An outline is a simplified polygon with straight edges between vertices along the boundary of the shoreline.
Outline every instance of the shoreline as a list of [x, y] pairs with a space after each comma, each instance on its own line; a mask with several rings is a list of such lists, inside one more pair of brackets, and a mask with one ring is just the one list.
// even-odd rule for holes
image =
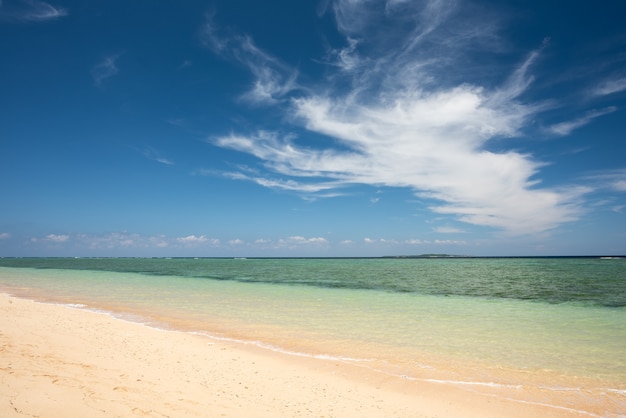
[[112, 315], [63, 305], [38, 302], [0, 294], [0, 341], [3, 363], [0, 374], [3, 384], [0, 390], [0, 416], [17, 417], [30, 414], [45, 417], [68, 416], [133, 416], [138, 415], [163, 416], [231, 416], [235, 417], [296, 416], [429, 417], [515, 417], [538, 416], [567, 417], [602, 416], [596, 413], [508, 398], [445, 382], [404, 379], [382, 374], [340, 359], [303, 357], [239, 342], [186, 332], [160, 329], [116, 318]]

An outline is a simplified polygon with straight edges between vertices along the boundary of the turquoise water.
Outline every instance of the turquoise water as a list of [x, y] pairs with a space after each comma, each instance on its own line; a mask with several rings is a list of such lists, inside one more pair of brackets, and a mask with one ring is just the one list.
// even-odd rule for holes
[[576, 258], [442, 258], [420, 259], [194, 259], [100, 258], [96, 259], [46, 258], [0, 259], [0, 266], [123, 272], [245, 282], [253, 282], [335, 288], [362, 289], [435, 295], [515, 299], [554, 303], [572, 302], [610, 307], [626, 307], [626, 259]]
[[[429, 259], [0, 259], [0, 291], [44, 301], [79, 304], [145, 323], [253, 343], [281, 351], [337, 359], [352, 359], [360, 365], [405, 378], [510, 385], [534, 385], [560, 388], [572, 385], [595, 399], [600, 396], [614, 415], [623, 407], [626, 393], [626, 259], [574, 258], [459, 259]], [[585, 387], [580, 380], [594, 382]]]

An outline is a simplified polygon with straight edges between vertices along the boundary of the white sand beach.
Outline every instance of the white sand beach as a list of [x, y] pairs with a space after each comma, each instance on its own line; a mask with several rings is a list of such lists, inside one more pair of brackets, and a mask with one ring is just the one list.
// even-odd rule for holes
[[211, 339], [205, 336], [153, 328], [113, 318], [109, 315], [58, 305], [41, 303], [0, 295], [0, 417], [132, 417], [136, 416], [167, 417], [295, 417], [575, 417], [588, 415], [569, 410], [515, 401], [439, 383], [405, 380], [387, 377], [338, 361], [293, 356], [238, 343]]

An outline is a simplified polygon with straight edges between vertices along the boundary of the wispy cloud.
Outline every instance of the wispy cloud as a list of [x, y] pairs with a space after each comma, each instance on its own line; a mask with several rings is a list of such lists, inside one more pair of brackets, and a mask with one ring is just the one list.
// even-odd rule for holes
[[153, 161], [166, 165], [174, 165], [174, 162], [162, 156], [158, 151], [153, 148], [149, 146], [147, 146], [140, 150], [141, 154], [145, 157]]
[[369, 245], [378, 244], [391, 245], [395, 246], [403, 244], [414, 245], [467, 245], [467, 241], [457, 240], [432, 240], [412, 239], [408, 239], [401, 242], [391, 239], [380, 238], [378, 239], [373, 239], [368, 237], [363, 240], [364, 243]]
[[613, 106], [601, 109], [589, 111], [583, 116], [579, 118], [572, 120], [564, 122], [559, 123], [551, 126], [547, 128], [547, 131], [555, 135], [562, 136], [566, 136], [570, 134], [575, 130], [580, 128], [588, 124], [596, 118], [616, 111], [618, 109]]
[[286, 249], [291, 250], [303, 250], [315, 248], [326, 247], [330, 244], [326, 238], [322, 237], [307, 237], [299, 235], [295, 235], [284, 238], [271, 239], [261, 238], [257, 239], [250, 243], [247, 243], [238, 239], [232, 240], [231, 245], [239, 246], [245, 244], [251, 249], [264, 250], [282, 250]]
[[[138, 253], [148, 254], [161, 253], [165, 250], [170, 254], [185, 250], [215, 250], [225, 254], [232, 251], [270, 252], [276, 250], [300, 251], [317, 250], [327, 248], [332, 244], [325, 238], [317, 236], [309, 237], [301, 235], [295, 235], [270, 239], [264, 238], [249, 241], [239, 238], [220, 238], [212, 237], [202, 234], [194, 234], [179, 236], [155, 235], [145, 235], [123, 231], [101, 234], [70, 233], [66, 234], [50, 234], [29, 239], [30, 245], [44, 246], [79, 253], [86, 251], [93, 252], [97, 254], [114, 254], [121, 250], [127, 253], [134, 251]], [[0, 240], [7, 240], [13, 237], [8, 233], [0, 233]]]
[[362, 240], [366, 244], [382, 244], [393, 245], [398, 244], [398, 241], [392, 239], [388, 239], [382, 238], [375, 239], [368, 237], [367, 237]]
[[[296, 181], [292, 179], [274, 179], [246, 174], [241, 172], [228, 172], [223, 174], [224, 176], [235, 180], [242, 180], [251, 181], [265, 187], [281, 190], [302, 192], [307, 193], [317, 193], [321, 191], [334, 189], [339, 186], [337, 183], [305, 183]], [[332, 197], [338, 196], [340, 194], [333, 194]]]
[[0, 1], [0, 20], [19, 22], [40, 22], [58, 19], [69, 14], [66, 9], [54, 6], [46, 2], [35, 0], [17, 0], [12, 2]]
[[437, 245], [467, 245], [467, 242], [462, 240], [434, 240], [433, 243]]
[[290, 236], [290, 237], [277, 240], [274, 244], [274, 248], [285, 248], [294, 249], [304, 247], [314, 246], [317, 247], [321, 246], [325, 246], [329, 243], [325, 238], [321, 237], [313, 237], [307, 238], [303, 236]]
[[421, 245], [430, 244], [430, 241], [426, 240], [416, 239], [409, 239], [404, 241], [405, 244], [414, 245]]
[[221, 245], [221, 240], [214, 238], [209, 238], [204, 235], [187, 235], [189, 236], [179, 237], [174, 239], [179, 243], [190, 246], [200, 245], [204, 244], [208, 244], [212, 246], [217, 246]]
[[626, 90], [626, 77], [621, 77], [623, 78], [619, 78], [611, 79], [607, 80], [598, 85], [594, 90], [593, 88], [593, 94], [597, 96], [603, 96], [612, 94], [620, 92]]
[[96, 86], [100, 87], [106, 79], [110, 78], [118, 74], [119, 70], [116, 63], [119, 58], [122, 54], [114, 54], [106, 57], [92, 68], [91, 73], [92, 76], [96, 85]]
[[178, 70], [181, 70], [192, 66], [193, 65], [193, 61], [189, 60], [190, 59], [186, 59], [179, 65]]
[[93, 251], [115, 251], [119, 249], [130, 250], [140, 250], [163, 249], [168, 248], [171, 244], [166, 236], [160, 235], [145, 236], [137, 233], [119, 232], [113, 232], [101, 235], [79, 234], [75, 235], [76, 248], [81, 249], [87, 249]]
[[262, 250], [260, 251], [271, 250], [297, 250], [301, 249], [325, 247], [330, 243], [324, 237], [308, 237], [297, 235], [282, 238], [272, 239], [260, 238], [252, 241], [248, 241], [238, 238], [222, 240], [215, 238], [209, 238], [204, 235], [188, 235], [190, 236], [180, 237], [175, 239], [176, 242], [186, 247], [200, 247], [204, 246], [219, 247], [223, 249], [239, 249], [244, 248], [251, 251]]
[[215, 247], [220, 245], [220, 239], [210, 238], [203, 235], [191, 235], [180, 237], [170, 237], [163, 235], [143, 235], [135, 233], [123, 232], [113, 232], [111, 233], [96, 235], [82, 233], [74, 234], [61, 234], [63, 235], [52, 234], [42, 237], [31, 238], [31, 242], [36, 243], [49, 243], [69, 245], [75, 250], [106, 251], [115, 251], [120, 249], [129, 250], [149, 250], [170, 249], [178, 247], [186, 248], [206, 245]]
[[[435, 212], [469, 224], [497, 228], [513, 234], [539, 233], [577, 219], [582, 213], [581, 198], [591, 190], [583, 187], [541, 188], [538, 176], [544, 162], [516, 151], [492, 151], [491, 143], [521, 135], [546, 105], [522, 100], [534, 81], [533, 68], [549, 45], [546, 41], [520, 59], [517, 66], [500, 72], [498, 76], [503, 82], [493, 86], [493, 77], [482, 76], [480, 64], [468, 59], [466, 50], [488, 52], [490, 46], [499, 45], [496, 25], [463, 12], [464, 4], [455, 1], [433, 0], [422, 2], [336, 0], [332, 7], [338, 31], [345, 35], [345, 46], [331, 49], [326, 58], [328, 73], [321, 86], [307, 89], [294, 80], [287, 82], [284, 74], [297, 74], [274, 64], [279, 61], [257, 48], [250, 37], [218, 37], [211, 18], [204, 29], [205, 44], [220, 55], [229, 54], [245, 64], [268, 94], [264, 96], [253, 88], [249, 93], [269, 105], [299, 86], [298, 95], [290, 95], [285, 118], [306, 129], [309, 134], [298, 136], [280, 131], [259, 130], [246, 133], [235, 133], [211, 139], [215, 145], [251, 154], [261, 160], [264, 170], [262, 174], [228, 173], [231, 178], [253, 181], [267, 187], [316, 194], [357, 184], [411, 188]], [[585, 117], [551, 127], [555, 134], [563, 135], [616, 108], [611, 107], [587, 113]], [[323, 149], [307, 136], [332, 138], [335, 142]]]
[[58, 234], [50, 234], [44, 237], [35, 237], [31, 238], [32, 243], [33, 242], [40, 242], [59, 243], [63, 243], [69, 240], [70, 239], [70, 235]]
[[286, 95], [299, 88], [296, 82], [298, 72], [284, 64], [280, 60], [256, 46], [254, 42], [249, 36], [239, 33], [224, 33], [214, 21], [214, 13], [208, 13], [205, 18], [205, 22], [200, 32], [200, 36], [202, 44], [213, 51], [217, 55], [238, 63], [248, 69], [253, 76], [252, 86], [240, 96], [242, 100], [255, 104], [275, 104], [283, 101]]
[[609, 170], [601, 172], [597, 172], [590, 175], [585, 178], [594, 182], [595, 182], [597, 189], [608, 189], [613, 191], [622, 192], [626, 192], [626, 169], [618, 169], [614, 170]]
[[[264, 160], [267, 167], [278, 174], [303, 178], [324, 177], [323, 189], [354, 184], [366, 184], [413, 188], [420, 196], [445, 202], [431, 207], [433, 211], [457, 216], [459, 220], [474, 224], [503, 228], [513, 232], [531, 232], [545, 230], [576, 217], [577, 209], [573, 203], [583, 190], [572, 190], [566, 193], [532, 188], [536, 183], [529, 179], [538, 172], [540, 164], [517, 152], [495, 153], [480, 149], [491, 137], [514, 135], [526, 115], [523, 106], [515, 103], [502, 103], [503, 107], [489, 107], [489, 98], [480, 88], [469, 86], [460, 87], [428, 94], [418, 92], [397, 94], [391, 104], [357, 104], [345, 97], [334, 98], [314, 96], [293, 100], [293, 111], [310, 131], [335, 138], [350, 148], [348, 152], [329, 149], [315, 150], [294, 145], [290, 138], [282, 139], [276, 135], [230, 136], [216, 139], [218, 145], [250, 153]], [[315, 191], [314, 183], [306, 182], [307, 190]]]
[[11, 234], [4, 232], [6, 233], [0, 233], [0, 240], [3, 240], [11, 238]]
[[603, 177], [611, 188], [616, 191], [622, 192], [626, 192], [626, 168], [621, 170], [615, 170], [604, 175]]
[[166, 246], [162, 238], [148, 237], [144, 237], [138, 234], [124, 233], [115, 232], [110, 234], [99, 235], [77, 234], [77, 240], [81, 245], [91, 250], [114, 250], [120, 248], [125, 248], [125, 249], [142, 247], [144, 248], [153, 246], [162, 248]]
[[615, 190], [617, 191], [621, 191], [626, 192], [626, 176], [624, 176], [624, 179], [614, 181], [612, 185]]

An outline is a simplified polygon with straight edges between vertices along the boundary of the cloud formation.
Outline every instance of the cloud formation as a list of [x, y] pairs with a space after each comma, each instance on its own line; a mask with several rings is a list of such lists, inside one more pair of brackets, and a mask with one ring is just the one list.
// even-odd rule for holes
[[208, 244], [214, 246], [219, 246], [221, 243], [219, 239], [212, 238], [208, 238], [204, 235], [197, 236], [195, 235], [187, 235], [189, 236], [175, 238], [177, 242], [186, 245], [197, 245]]
[[32, 243], [33, 242], [40, 242], [59, 243], [63, 243], [67, 242], [70, 238], [70, 235], [58, 234], [50, 234], [44, 237], [37, 237], [31, 238]]
[[92, 68], [91, 73], [92, 76], [97, 87], [101, 87], [105, 80], [118, 74], [119, 70], [116, 63], [120, 56], [120, 53], [115, 55], [111, 55], [106, 57]]
[[45, 2], [36, 0], [15, 0], [17, 1], [5, 2], [0, 1], [0, 20], [20, 22], [40, 22], [54, 20], [68, 15], [67, 10], [57, 7]]
[[[333, 13], [337, 29], [344, 37], [344, 46], [330, 47], [324, 61], [329, 73], [317, 85], [306, 86], [295, 79], [296, 73], [255, 45], [250, 37], [242, 35], [219, 36], [211, 16], [203, 31], [205, 45], [221, 56], [230, 56], [248, 67], [256, 80], [253, 88], [244, 94], [266, 104], [287, 103], [285, 118], [295, 124], [293, 132], [262, 129], [210, 138], [215, 145], [253, 155], [261, 161], [261, 171], [242, 170], [225, 174], [232, 179], [252, 181], [269, 188], [299, 192], [307, 196], [335, 195], [355, 184], [409, 188], [434, 212], [468, 224], [494, 228], [514, 235], [540, 233], [577, 219], [582, 213], [582, 197], [592, 189], [585, 187], [542, 188], [538, 176], [545, 163], [516, 150], [502, 150], [508, 138], [522, 136], [535, 117], [546, 108], [546, 103], [523, 100], [533, 83], [532, 69], [548, 46], [547, 40], [518, 61], [517, 66], [503, 69], [497, 77], [481, 76], [480, 63], [468, 59], [467, 50], [487, 52], [501, 47], [498, 31], [498, 19], [479, 20], [458, 2], [444, 0], [375, 2], [364, 0], [337, 0], [323, 9]], [[589, 112], [581, 118], [556, 124], [547, 129], [552, 133], [564, 136], [617, 108], [607, 107]], [[624, 89], [620, 80], [603, 87], [603, 95]], [[301, 126], [305, 133], [295, 134]], [[493, 78], [503, 80], [494, 85]]]
[[599, 96], [603, 96], [621, 92], [626, 90], [626, 77], [621, 78], [617, 78], [611, 79], [605, 81], [599, 85], [593, 90], [593, 94]]
[[299, 88], [295, 82], [298, 73], [284, 64], [277, 58], [257, 47], [251, 37], [241, 34], [226, 34], [214, 21], [214, 14], [210, 13], [205, 16], [205, 23], [199, 32], [202, 44], [213, 51], [217, 55], [236, 62], [248, 69], [253, 76], [252, 86], [239, 97], [245, 101], [255, 104], [276, 104], [282, 101], [285, 95]]
[[169, 244], [165, 236], [160, 235], [156, 236], [145, 236], [135, 233], [117, 232], [100, 235], [77, 234], [74, 240], [80, 243], [80, 246], [92, 250], [105, 250], [109, 251], [119, 249], [138, 249], [167, 248]]
[[[230, 250], [234, 248], [242, 248], [246, 250], [264, 251], [283, 250], [295, 251], [326, 247], [330, 244], [325, 237], [308, 237], [297, 235], [280, 238], [270, 239], [260, 238], [253, 241], [247, 241], [239, 238], [225, 239], [214, 238], [201, 234], [193, 234], [184, 236], [174, 237], [163, 235], [144, 235], [126, 232], [113, 232], [111, 233], [95, 235], [82, 233], [70, 234], [49, 234], [42, 237], [33, 237], [29, 239], [30, 243], [50, 245], [68, 250], [83, 249], [98, 252], [104, 251], [108, 252], [120, 250], [129, 250], [147, 252], [163, 250], [174, 251], [178, 249], [215, 250]], [[13, 236], [8, 233], [0, 233], [0, 240], [7, 240]]]
[[153, 148], [149, 146], [145, 146], [144, 148], [139, 151], [142, 155], [150, 160], [166, 165], [174, 165], [174, 162], [171, 160], [162, 156], [158, 151]]
[[469, 244], [465, 241], [459, 240], [438, 240], [440, 239], [433, 240], [409, 239], [399, 242], [395, 240], [391, 240], [382, 238], [378, 239], [373, 239], [368, 237], [363, 240], [366, 245], [379, 244], [391, 245], [395, 246], [403, 244], [412, 245], [453, 245], [465, 245]]
[[583, 116], [579, 118], [569, 121], [562, 122], [551, 126], [546, 130], [551, 133], [560, 136], [565, 136], [571, 134], [575, 130], [584, 126], [590, 123], [594, 119], [601, 116], [611, 113], [617, 110], [617, 108], [613, 106], [602, 109], [589, 111]]
[[602, 188], [607, 189], [618, 192], [626, 192], [626, 169], [619, 169], [615, 170], [609, 170], [604, 172], [592, 174], [587, 178], [598, 183], [598, 188]]

